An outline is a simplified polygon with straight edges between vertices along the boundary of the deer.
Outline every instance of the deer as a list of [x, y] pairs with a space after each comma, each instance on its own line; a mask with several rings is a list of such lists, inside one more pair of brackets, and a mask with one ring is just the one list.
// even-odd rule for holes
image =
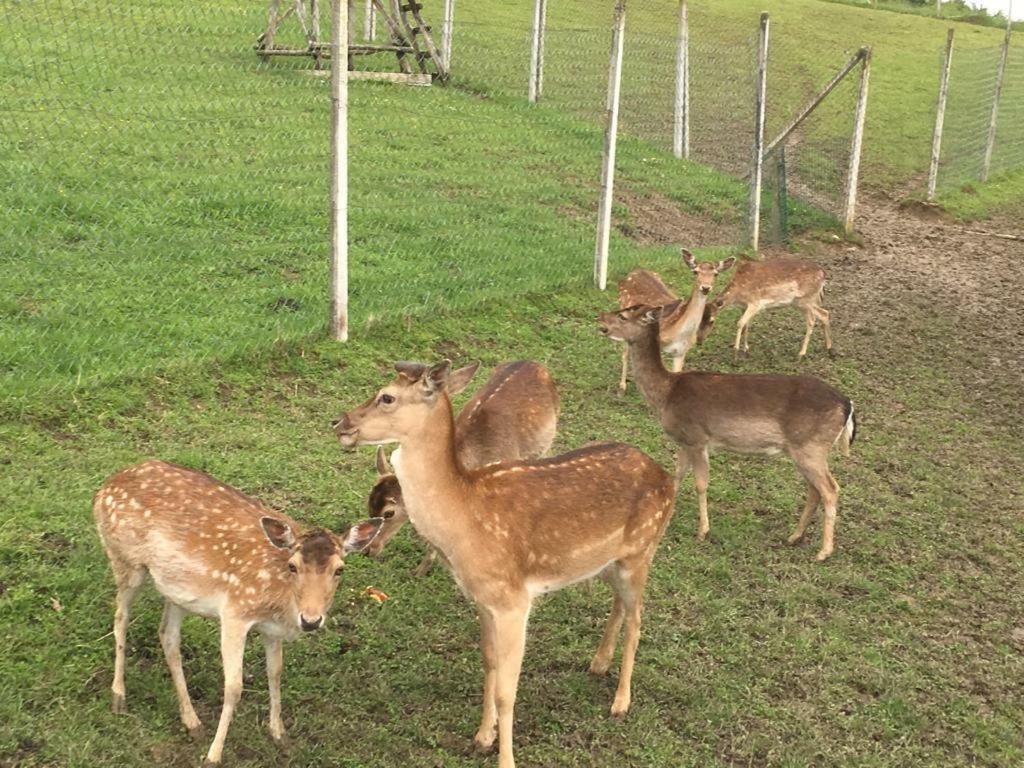
[[431, 365], [400, 361], [396, 377], [363, 403], [338, 418], [332, 425], [342, 447], [398, 443], [402, 454], [395, 467], [409, 519], [419, 534], [442, 553], [457, 584], [476, 607], [480, 623], [484, 667], [483, 712], [474, 743], [479, 752], [491, 750], [497, 733], [500, 768], [513, 768], [513, 711], [524, 652], [527, 622], [533, 601], [539, 596], [596, 576], [610, 583], [615, 597], [604, 633], [590, 666], [593, 675], [607, 673], [624, 622], [625, 634], [619, 678], [611, 715], [624, 717], [631, 704], [631, 679], [639, 637], [643, 594], [654, 553], [674, 510], [675, 482], [653, 459], [634, 447], [615, 442], [593, 445], [554, 457], [492, 464], [469, 470], [460, 462], [448, 386], [452, 364], [447, 360]]
[[115, 654], [112, 709], [117, 715], [127, 712], [124, 680], [126, 631], [133, 603], [148, 574], [165, 602], [159, 637], [177, 696], [182, 723], [193, 738], [200, 738], [203, 727], [192, 705], [182, 667], [179, 630], [187, 613], [219, 619], [224, 677], [224, 701], [217, 730], [203, 765], [219, 765], [229, 726], [242, 691], [243, 655], [247, 633], [255, 628], [264, 639], [270, 699], [269, 731], [277, 743], [284, 739], [280, 693], [284, 640], [323, 627], [349, 553], [365, 550], [384, 522], [377, 518], [359, 522], [340, 535], [325, 529], [303, 529], [297, 522], [203, 472], [152, 459], [125, 469], [110, 477], [94, 497], [93, 510], [98, 532], [112, 569], [117, 590], [114, 624]]
[[808, 376], [726, 374], [694, 371], [670, 372], [665, 369], [660, 354], [658, 325], [663, 310], [642, 305], [599, 315], [599, 331], [613, 340], [627, 342], [639, 390], [668, 436], [679, 446], [676, 480], [680, 485], [689, 470], [693, 471], [699, 511], [698, 540], [704, 540], [709, 530], [706, 493], [709, 481], [709, 451], [716, 447], [739, 453], [787, 454], [807, 481], [807, 498], [796, 529], [787, 541], [791, 545], [800, 541], [820, 501], [824, 504], [822, 544], [816, 560], [825, 561], [833, 552], [839, 488], [829, 469], [828, 455], [838, 441], [844, 454], [848, 456], [857, 428], [852, 401], [823, 380]]
[[[821, 305], [825, 272], [821, 267], [810, 261], [793, 258], [781, 258], [763, 262], [751, 261], [740, 264], [726, 288], [710, 303], [698, 335], [698, 343], [702, 343], [713, 330], [719, 311], [727, 306], [741, 304], [746, 307], [738, 323], [734, 346], [734, 357], [738, 357], [742, 348], [744, 353], [748, 352], [748, 328], [752, 318], [765, 309], [794, 305], [804, 313], [806, 324], [806, 332], [798, 355], [800, 359], [806, 355], [816, 320], [821, 320], [824, 332], [827, 352], [832, 355], [832, 343], [830, 313]], [[659, 302], [638, 302], [654, 306]]]
[[[455, 420], [455, 437], [458, 459], [467, 470], [501, 461], [539, 458], [548, 452], [556, 435], [561, 400], [550, 372], [540, 363], [522, 360], [500, 364], [485, 384], [466, 404]], [[376, 461], [378, 479], [368, 497], [369, 516], [385, 519], [380, 532], [365, 552], [371, 556], [377, 556], [408, 519], [400, 485], [382, 446], [378, 446]], [[478, 367], [479, 363], [451, 372], [448, 384], [449, 396], [461, 392], [470, 382]], [[417, 576], [425, 576], [437, 558], [437, 550], [431, 548], [415, 571]]]
[[[644, 268], [634, 268], [618, 284], [620, 309], [641, 304], [667, 307], [659, 329], [662, 349], [673, 356], [673, 371], [682, 371], [686, 355], [699, 339], [698, 332], [704, 325], [709, 311], [706, 300], [714, 285], [717, 275], [731, 267], [737, 261], [733, 256], [717, 262], [698, 262], [690, 251], [683, 247], [681, 254], [684, 264], [693, 271], [694, 278], [690, 296], [687, 301], [682, 301], [664, 282], [658, 273]], [[619, 387], [620, 394], [626, 392], [629, 361], [628, 347], [623, 346], [622, 369]]]

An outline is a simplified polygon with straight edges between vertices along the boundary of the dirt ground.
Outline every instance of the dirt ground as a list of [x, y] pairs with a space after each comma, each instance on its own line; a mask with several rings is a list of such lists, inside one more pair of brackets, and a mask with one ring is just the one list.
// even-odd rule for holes
[[[953, 319], [951, 344], [935, 350], [936, 357], [952, 355], [946, 369], [978, 403], [995, 409], [992, 420], [1017, 429], [1024, 400], [1024, 267], [1024, 242], [968, 232], [965, 227], [927, 210], [901, 206], [892, 200], [874, 199], [865, 201], [858, 210], [857, 230], [864, 240], [863, 248], [846, 244], [830, 246], [829, 281], [834, 292], [842, 297], [846, 325], [854, 329], [880, 325], [908, 327], [902, 342], [908, 345], [923, 344], [926, 338], [913, 333], [915, 322], [931, 317], [944, 328]], [[1010, 222], [993, 221], [977, 227], [992, 232], [1011, 233]], [[879, 334], [891, 342], [900, 342], [900, 334]]]

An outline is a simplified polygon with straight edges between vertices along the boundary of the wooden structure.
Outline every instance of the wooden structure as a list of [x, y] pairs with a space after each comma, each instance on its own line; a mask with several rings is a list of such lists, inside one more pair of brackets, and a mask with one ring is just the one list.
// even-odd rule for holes
[[[430, 28], [421, 15], [423, 6], [415, 0], [371, 0], [373, 9], [388, 31], [389, 41], [380, 45], [371, 39], [359, 44], [348, 38], [348, 69], [352, 74], [351, 79], [378, 80], [418, 85], [429, 84], [432, 80], [447, 81], [448, 75], [445, 59], [434, 43]], [[331, 44], [320, 41], [318, 0], [293, 0], [293, 4], [281, 13], [282, 0], [270, 0], [267, 30], [257, 38], [255, 47], [259, 55], [265, 60], [272, 56], [310, 56], [315, 62], [316, 69], [323, 69], [325, 60], [330, 58]], [[307, 39], [307, 48], [279, 48], [274, 45], [276, 36], [282, 24], [292, 16], [297, 19]], [[396, 58], [398, 72], [381, 72], [357, 70], [355, 66], [356, 56], [393, 53]]]

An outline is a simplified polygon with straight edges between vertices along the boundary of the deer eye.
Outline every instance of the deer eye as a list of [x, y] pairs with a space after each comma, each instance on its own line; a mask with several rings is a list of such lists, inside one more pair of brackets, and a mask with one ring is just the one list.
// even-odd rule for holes
[[291, 562], [288, 563], [288, 568], [290, 572], [294, 574], [298, 572], [298, 569], [295, 563]]
[[342, 574], [343, 568], [343, 566], [339, 566], [335, 571], [334, 574], [335, 578], [340, 578]]
[[383, 511], [382, 516], [385, 519], [389, 519], [393, 517], [395, 513], [394, 509], [387, 509]]
[[382, 394], [379, 399], [379, 403], [387, 405], [391, 404], [395, 402], [394, 396], [387, 394]]

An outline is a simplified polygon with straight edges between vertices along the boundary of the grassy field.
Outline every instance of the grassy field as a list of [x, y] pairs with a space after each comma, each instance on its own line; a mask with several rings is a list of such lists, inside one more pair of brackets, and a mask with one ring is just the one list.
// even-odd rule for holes
[[[588, 116], [607, 52], [606, 34], [592, 36], [599, 61], [549, 69], [551, 102], [529, 110], [512, 90], [527, 59], [497, 56], [449, 90], [353, 86], [351, 237], [353, 341], [344, 347], [325, 341], [328, 87], [294, 62], [260, 67], [250, 48], [265, 11], [229, 0], [191, 6], [160, 0], [145, 5], [5, 4], [0, 69], [0, 261], [0, 493], [11, 502], [0, 533], [0, 766], [197, 765], [205, 748], [182, 735], [156, 635], [160, 607], [151, 594], [141, 600], [129, 633], [128, 718], [110, 715], [112, 585], [92, 524], [90, 496], [113, 470], [150, 455], [204, 469], [303, 520], [339, 527], [362, 516], [373, 475], [372, 451], [340, 452], [328, 423], [387, 379], [395, 359], [539, 360], [550, 366], [564, 395], [558, 450], [609, 437], [635, 443], [669, 467], [673, 453], [636, 393], [614, 396], [618, 350], [596, 334], [594, 316], [614, 300], [589, 288], [600, 127]], [[1022, 612], [1019, 380], [979, 353], [979, 328], [957, 313], [935, 313], [948, 296], [893, 284], [890, 263], [878, 273], [860, 273], [857, 253], [806, 238], [800, 250], [827, 265], [840, 357], [827, 360], [816, 337], [807, 363], [794, 362], [803, 323], [787, 312], [757, 319], [751, 357], [734, 369], [816, 373], [841, 387], [857, 404], [863, 428], [851, 458], [834, 463], [842, 495], [836, 554], [824, 567], [812, 563], [815, 545], [784, 547], [803, 495], [796, 473], [784, 462], [720, 455], [712, 460], [711, 541], [696, 545], [692, 483], [686, 482], [652, 575], [630, 716], [623, 724], [607, 718], [615, 683], [585, 674], [611, 600], [604, 585], [571, 589], [543, 601], [533, 615], [515, 731], [522, 765], [891, 766], [1016, 765], [1024, 761], [1020, 731]], [[352, 558], [329, 627], [287, 649], [283, 705], [292, 743], [282, 752], [267, 738], [265, 677], [257, 642], [247, 657], [246, 689], [225, 753], [230, 765], [483, 766], [494, 762], [467, 754], [479, 712], [480, 664], [474, 614], [443, 571], [412, 577], [423, 545], [407, 530], [378, 561]], [[782, 79], [793, 103], [847, 51], [869, 41], [876, 52], [867, 155], [869, 185], [891, 191], [914, 182], [927, 155], [933, 80], [945, 24], [807, 0], [771, 0]], [[683, 291], [689, 286], [674, 243], [696, 244], [705, 258], [724, 252], [743, 219], [744, 186], [701, 165], [671, 160], [653, 132], [621, 145], [612, 278], [637, 263], [656, 267]], [[210, 725], [220, 709], [221, 677], [214, 624], [189, 619], [184, 632], [185, 667], [200, 716]], [[739, 0], [693, 6], [693, 25], [742, 50], [757, 11]], [[1024, 179], [1019, 173], [945, 199], [965, 216], [1020, 209]], [[458, 11], [520, 34], [529, 8], [486, 1]], [[701, 368], [728, 368], [733, 311], [692, 363]], [[648, 35], [670, 2], [631, 5], [630, 28]], [[554, 21], [597, 24], [594, 8], [553, 3]], [[965, 26], [964, 45], [990, 45], [999, 32]], [[372, 583], [393, 597], [381, 606], [359, 596]], [[637, 76], [655, 94], [665, 78]]]

